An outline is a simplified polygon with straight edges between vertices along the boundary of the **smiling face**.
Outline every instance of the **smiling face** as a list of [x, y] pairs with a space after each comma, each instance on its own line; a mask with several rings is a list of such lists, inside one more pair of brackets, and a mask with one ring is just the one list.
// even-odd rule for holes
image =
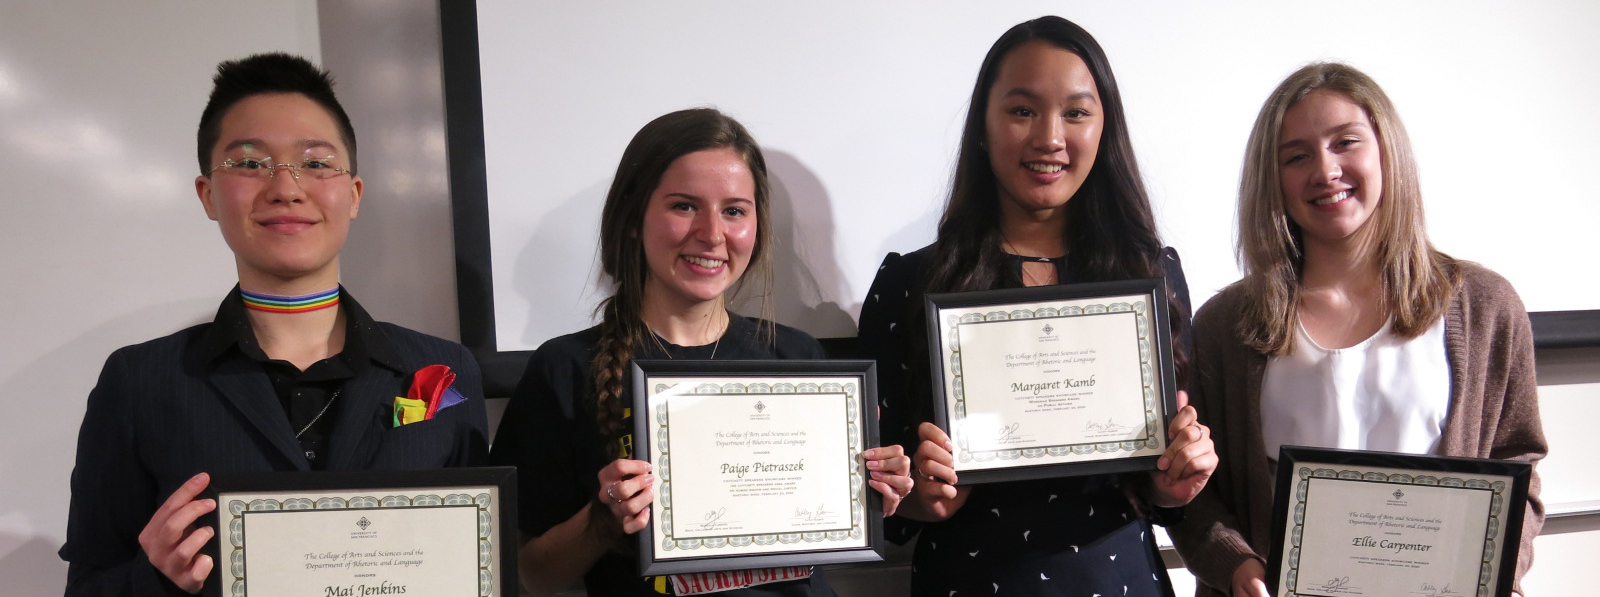
[[[338, 255], [359, 208], [363, 185], [361, 178], [344, 173], [322, 180], [305, 173], [297, 179], [288, 169], [281, 166], [270, 180], [252, 177], [222, 167], [196, 179], [196, 190], [209, 218], [218, 222], [224, 238], [234, 253], [241, 284], [250, 290], [272, 292], [311, 292], [330, 288], [338, 282]], [[324, 108], [300, 94], [262, 94], [240, 100], [222, 117], [219, 140], [212, 151], [213, 165], [271, 158], [271, 165], [349, 168], [349, 162], [334, 120]]]
[[1003, 59], [994, 85], [990, 88], [985, 116], [986, 144], [991, 166], [998, 183], [1002, 209], [1035, 212], [1060, 208], [1081, 188], [1095, 162], [1104, 124], [1103, 110], [1094, 79], [1087, 64], [1078, 55], [1047, 42], [1037, 41], [1019, 46]]
[[685, 309], [711, 301], [720, 301], [725, 291], [738, 281], [747, 269], [757, 240], [756, 187], [753, 175], [743, 158], [732, 148], [718, 148], [689, 153], [673, 161], [663, 174], [647, 205], [640, 233], [648, 269], [645, 291], [646, 302]]
[[1357, 239], [1380, 205], [1383, 193], [1381, 148], [1372, 120], [1363, 108], [1338, 92], [1319, 90], [1308, 94], [1284, 113], [1278, 152], [1279, 176], [1286, 214], [1302, 229], [1305, 242], [1328, 244]]

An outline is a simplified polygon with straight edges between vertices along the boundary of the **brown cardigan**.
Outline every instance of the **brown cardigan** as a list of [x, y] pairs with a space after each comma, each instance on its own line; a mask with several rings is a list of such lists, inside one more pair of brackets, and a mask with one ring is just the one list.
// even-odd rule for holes
[[[1270, 551], [1272, 503], [1271, 470], [1261, 433], [1260, 392], [1267, 357], [1241, 343], [1236, 327], [1244, 294], [1236, 283], [1208, 302], [1193, 319], [1197, 369], [1188, 392], [1202, 422], [1210, 427], [1221, 462], [1204, 491], [1188, 506], [1185, 521], [1169, 529], [1178, 551], [1198, 580], [1196, 594], [1201, 597], [1229, 595], [1234, 570], [1250, 557], [1264, 561]], [[1442, 455], [1503, 459], [1536, 462], [1548, 452], [1539, 417], [1532, 337], [1528, 317], [1517, 294], [1506, 280], [1477, 264], [1460, 262], [1462, 278], [1446, 314], [1445, 335], [1451, 378], [1450, 408], [1438, 449]], [[1532, 540], [1539, 534], [1544, 518], [1537, 471], [1531, 480], [1516, 573], [1517, 584], [1532, 562]]]

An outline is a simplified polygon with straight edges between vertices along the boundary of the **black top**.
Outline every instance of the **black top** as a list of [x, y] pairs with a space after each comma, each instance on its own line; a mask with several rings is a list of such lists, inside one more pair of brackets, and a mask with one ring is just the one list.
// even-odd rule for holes
[[[78, 439], [65, 543], [58, 554], [69, 563], [66, 595], [182, 595], [146, 560], [137, 538], [153, 514], [178, 486], [199, 472], [305, 471], [311, 469], [265, 367], [236, 350], [238, 332], [220, 329], [217, 322], [207, 322], [158, 339], [119, 349], [109, 356], [87, 401]], [[371, 319], [347, 292], [338, 306], [355, 325], [370, 357], [342, 387], [342, 394], [328, 410], [337, 417], [326, 453], [319, 456], [327, 470], [408, 470], [481, 465], [486, 458], [487, 424], [478, 366], [468, 351], [458, 344]], [[438, 411], [434, 419], [393, 427], [393, 398], [406, 395], [416, 371], [432, 365], [445, 365], [457, 373], [455, 387], [467, 401]], [[217, 567], [208, 580], [208, 587], [220, 582], [222, 567]]]
[[[902, 544], [921, 533], [913, 560], [912, 595], [1012, 594], [1031, 595], [1172, 595], [1148, 522], [1139, 517], [1130, 499], [1131, 489], [1145, 473], [1127, 476], [1106, 475], [1007, 482], [975, 486], [961, 509], [945, 522], [926, 524], [896, 516], [886, 520], [885, 532], [892, 541]], [[912, 375], [927, 375], [928, 351], [916, 314], [921, 310], [926, 274], [933, 252], [931, 246], [903, 256], [892, 253], [883, 261], [861, 310], [859, 338], [863, 354], [878, 361], [881, 430], [884, 442], [899, 442], [910, 455], [917, 446], [916, 427], [931, 409], [927, 395], [912, 396], [912, 388], [927, 389], [927, 382], [913, 383]], [[1190, 311], [1187, 288], [1177, 253], [1169, 248], [1162, 252], [1161, 264], [1176, 304], [1171, 305], [1184, 322], [1175, 332], [1180, 350], [1189, 355], [1187, 328]], [[1039, 258], [1009, 256], [1005, 287], [1022, 287], [1022, 262]], [[1082, 281], [1066, 265], [1066, 259], [1045, 259], [1055, 265], [1060, 283]]]
[[[546, 341], [533, 354], [503, 416], [489, 459], [492, 464], [518, 467], [519, 524], [523, 532], [536, 537], [574, 516], [600, 492], [597, 473], [609, 463], [595, 416], [596, 389], [591, 364], [598, 350], [599, 328], [595, 327]], [[715, 360], [756, 359], [822, 359], [825, 353], [815, 339], [794, 328], [776, 324], [771, 345], [760, 341], [758, 321], [731, 314], [728, 328], [719, 342], [703, 346], [678, 346], [659, 338], [635, 349], [634, 358], [708, 359], [715, 350]], [[641, 577], [636, 554], [607, 553], [585, 574], [585, 587], [589, 595], [655, 595], [672, 592], [666, 579]], [[833, 595], [819, 569], [809, 580], [768, 584], [720, 593], [731, 596], [780, 595], [800, 597]], [[624, 396], [624, 404], [631, 404], [631, 397]], [[631, 445], [631, 435], [623, 440]]]
[[239, 288], [235, 286], [220, 306], [209, 334], [201, 348], [202, 358], [213, 361], [234, 352], [260, 365], [267, 374], [312, 469], [324, 470], [328, 443], [339, 409], [331, 408], [345, 382], [362, 374], [372, 358], [394, 365], [393, 349], [382, 335], [376, 332], [373, 320], [341, 287], [341, 304], [355, 305], [345, 311], [345, 340], [341, 352], [312, 364], [303, 371], [287, 361], [269, 358], [262, 350], [248, 318]]

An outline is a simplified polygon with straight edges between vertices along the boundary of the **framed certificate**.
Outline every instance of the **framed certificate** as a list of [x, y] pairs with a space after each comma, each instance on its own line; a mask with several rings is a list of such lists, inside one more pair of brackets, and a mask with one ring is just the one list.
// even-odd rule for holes
[[1278, 596], [1508, 597], [1511, 593], [1532, 467], [1523, 462], [1322, 449], [1286, 446], [1281, 449], [1277, 477], [1272, 549], [1267, 574], [1269, 588]]
[[392, 595], [465, 595], [486, 597], [518, 595], [515, 468], [499, 467], [402, 471], [214, 473], [206, 492], [218, 506], [203, 522], [219, 530], [206, 549], [216, 563], [206, 593], [232, 597], [284, 595], [351, 596]]
[[636, 457], [650, 461], [657, 481], [649, 526], [639, 533], [641, 573], [656, 575], [882, 560], [880, 496], [867, 485], [868, 473], [861, 452], [877, 444], [875, 363], [871, 361], [679, 361], [638, 359], [631, 364]]
[[1164, 279], [1153, 279], [927, 295], [926, 307], [933, 373], [934, 420], [953, 439], [956, 468], [962, 484], [1153, 469], [1168, 444], [1166, 429], [1177, 407]]

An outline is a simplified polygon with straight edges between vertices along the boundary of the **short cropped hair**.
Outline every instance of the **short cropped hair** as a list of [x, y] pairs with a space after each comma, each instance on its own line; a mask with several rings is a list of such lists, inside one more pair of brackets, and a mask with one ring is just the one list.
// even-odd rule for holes
[[351, 173], [357, 172], [357, 145], [353, 125], [333, 92], [333, 77], [325, 70], [301, 57], [279, 52], [252, 55], [242, 59], [225, 61], [219, 64], [213, 80], [214, 86], [200, 120], [197, 133], [197, 155], [200, 172], [204, 174], [214, 167], [211, 154], [221, 134], [221, 121], [230, 108], [246, 98], [263, 94], [289, 93], [302, 95], [323, 107], [333, 118], [340, 130], [341, 140], [347, 149]]

